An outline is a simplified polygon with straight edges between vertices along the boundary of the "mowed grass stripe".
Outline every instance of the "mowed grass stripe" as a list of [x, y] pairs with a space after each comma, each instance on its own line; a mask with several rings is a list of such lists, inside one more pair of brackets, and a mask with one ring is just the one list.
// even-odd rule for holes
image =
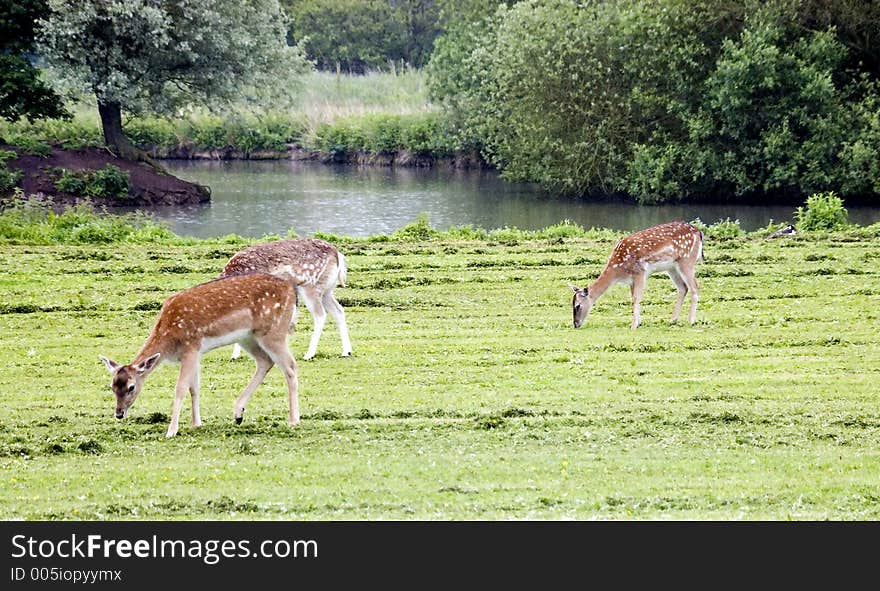
[[[10, 411], [0, 421], [0, 516], [5, 518], [118, 519], [507, 519], [511, 518], [876, 519], [880, 490], [880, 414], [875, 400], [879, 358], [877, 244], [833, 239], [762, 241], [748, 239], [706, 244], [707, 261], [696, 272], [702, 288], [697, 325], [669, 325], [676, 290], [664, 275], [649, 279], [639, 330], [630, 331], [631, 305], [625, 286], [608, 291], [581, 330], [572, 330], [569, 283], [587, 284], [602, 267], [614, 240], [520, 241], [516, 243], [346, 243], [350, 285], [337, 291], [347, 313], [356, 355], [339, 360], [339, 336], [329, 320], [316, 359], [300, 363], [303, 421], [298, 429], [287, 428], [283, 378], [274, 369], [252, 399], [241, 426], [231, 423], [232, 403], [254, 370], [250, 360], [230, 361], [228, 348], [207, 354], [202, 368], [202, 429], [183, 426], [178, 440], [164, 440], [177, 368], [163, 365], [151, 378], [126, 421], [117, 421], [99, 352], [127, 362], [142, 344], [165, 296], [215, 276], [236, 246], [0, 247], [0, 353], [7, 362], [0, 369], [0, 388]], [[304, 308], [290, 346], [299, 360], [308, 343], [312, 321]]]

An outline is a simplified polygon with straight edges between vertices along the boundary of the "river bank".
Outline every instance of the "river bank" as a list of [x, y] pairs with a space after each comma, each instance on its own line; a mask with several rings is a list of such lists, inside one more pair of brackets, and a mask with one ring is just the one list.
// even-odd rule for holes
[[[15, 156], [5, 160], [5, 168], [18, 178], [16, 185], [23, 195], [50, 198], [57, 205], [72, 205], [87, 200], [95, 205], [114, 206], [124, 205], [147, 206], [200, 204], [210, 201], [210, 189], [206, 186], [181, 179], [141, 162], [132, 162], [118, 158], [106, 149], [87, 147], [76, 149], [65, 149], [57, 145], [42, 144], [30, 153], [19, 146], [0, 144], [0, 151], [13, 152]], [[89, 182], [96, 174], [111, 177], [114, 186], [108, 188], [107, 183]], [[15, 191], [9, 190], [2, 198], [9, 198]]]

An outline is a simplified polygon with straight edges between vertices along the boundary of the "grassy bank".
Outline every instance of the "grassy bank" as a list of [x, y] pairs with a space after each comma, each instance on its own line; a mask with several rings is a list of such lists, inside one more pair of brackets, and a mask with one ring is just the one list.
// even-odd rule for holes
[[[302, 424], [288, 429], [283, 380], [274, 370], [254, 396], [242, 426], [231, 421], [232, 401], [253, 372], [252, 361], [229, 359], [229, 348], [209, 353], [202, 362], [202, 429], [185, 426], [173, 441], [164, 438], [177, 368], [163, 365], [151, 378], [127, 419], [117, 422], [100, 353], [127, 362], [144, 341], [165, 296], [217, 275], [239, 240], [189, 241], [166, 235], [101, 244], [8, 244], [0, 246], [0, 356], [0, 382], [7, 410], [0, 422], [0, 519], [559, 519], [879, 519], [880, 508], [880, 411], [877, 406], [880, 285], [878, 227], [767, 240], [760, 234], [706, 240], [706, 263], [697, 269], [702, 292], [697, 325], [668, 325], [675, 289], [666, 277], [650, 278], [638, 331], [630, 331], [628, 290], [616, 287], [601, 300], [582, 330], [571, 329], [568, 283], [584, 284], [598, 272], [619, 234], [558, 228], [549, 232], [494, 234], [464, 229], [443, 235], [417, 223], [393, 236], [342, 242], [350, 266], [348, 287], [337, 290], [348, 315], [355, 355], [340, 360], [338, 334], [329, 322], [315, 360], [300, 363]], [[290, 342], [297, 359], [306, 348], [312, 321], [305, 310]]]
[[[134, 143], [159, 158], [288, 158], [292, 144], [299, 148], [298, 157], [311, 157], [334, 161], [385, 162], [401, 153], [398, 163], [405, 163], [414, 157], [425, 159], [447, 158], [462, 150], [450, 137], [441, 113], [428, 104], [423, 73], [416, 70], [405, 70], [399, 73], [373, 72], [365, 76], [338, 76], [324, 72], [314, 72], [308, 75], [287, 109], [261, 112], [246, 108], [233, 108], [223, 115], [197, 111], [179, 114], [175, 117], [140, 116], [125, 121], [125, 130]], [[69, 148], [104, 145], [96, 108], [85, 104], [78, 107], [70, 121], [55, 120], [0, 122], [0, 139], [35, 153], [46, 151], [46, 142], [55, 142]]]

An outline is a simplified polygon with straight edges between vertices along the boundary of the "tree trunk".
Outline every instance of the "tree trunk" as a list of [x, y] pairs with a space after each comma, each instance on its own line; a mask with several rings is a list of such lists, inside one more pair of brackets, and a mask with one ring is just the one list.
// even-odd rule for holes
[[132, 161], [142, 161], [147, 163], [157, 170], [164, 172], [164, 168], [145, 152], [136, 146], [126, 137], [122, 127], [121, 105], [117, 102], [106, 102], [98, 100], [98, 109], [101, 120], [106, 145], [120, 158]]

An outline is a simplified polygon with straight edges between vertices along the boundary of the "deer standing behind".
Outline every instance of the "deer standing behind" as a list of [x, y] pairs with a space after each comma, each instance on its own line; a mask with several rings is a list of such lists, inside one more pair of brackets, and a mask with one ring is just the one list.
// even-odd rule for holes
[[176, 385], [171, 419], [166, 436], [172, 438], [178, 431], [179, 415], [185, 394], [189, 391], [192, 398], [192, 426], [201, 426], [199, 405], [200, 359], [204, 353], [227, 344], [238, 343], [256, 360], [256, 372], [235, 402], [233, 415], [236, 423], [241, 423], [247, 402], [273, 365], [278, 365], [286, 379], [289, 403], [289, 425], [297, 425], [299, 418], [297, 365], [288, 348], [289, 327], [296, 304], [296, 292], [287, 281], [265, 273], [253, 274], [217, 279], [177, 293], [167, 298], [145, 343], [130, 364], [121, 365], [104, 356], [99, 356], [112, 374], [111, 388], [116, 396], [116, 418], [122, 419], [139, 394], [147, 377], [161, 362], [178, 362], [182, 365]]
[[633, 320], [630, 328], [636, 329], [640, 323], [640, 303], [648, 275], [658, 271], [667, 272], [678, 290], [678, 295], [671, 321], [677, 321], [686, 295], [690, 289], [691, 295], [689, 321], [692, 325], [695, 321], [699, 290], [695, 275], [696, 262], [703, 260], [703, 235], [700, 230], [685, 222], [675, 221], [654, 226], [632, 234], [618, 241], [599, 277], [587, 288], [570, 287], [574, 292], [572, 303], [574, 328], [579, 328], [594, 305], [607, 289], [617, 283], [630, 284], [633, 303]]
[[[309, 347], [303, 358], [307, 360], [314, 357], [325, 323], [328, 311], [337, 324], [342, 344], [342, 356], [350, 356], [352, 351], [344, 310], [332, 292], [338, 286], [345, 286], [347, 267], [344, 255], [328, 242], [312, 238], [297, 238], [259, 244], [248, 247], [233, 255], [225, 266], [221, 278], [252, 272], [266, 272], [286, 279], [294, 286], [313, 318], [314, 325]], [[237, 346], [233, 352], [233, 358], [238, 357], [240, 352]], [[296, 323], [296, 310], [291, 323]]]

